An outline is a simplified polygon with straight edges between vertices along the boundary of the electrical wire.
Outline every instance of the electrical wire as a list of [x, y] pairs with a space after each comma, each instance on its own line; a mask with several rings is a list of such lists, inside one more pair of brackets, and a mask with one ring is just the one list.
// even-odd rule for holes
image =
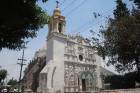
[[61, 6], [67, 1], [65, 0], [62, 1], [64, 2], [60, 3], [60, 7]]
[[[84, 30], [84, 31], [88, 31], [83, 29], [83, 25], [84, 27], [89, 25], [87, 24], [89, 23], [85, 23], [79, 27], [75, 30], [73, 30], [74, 32], [79, 30], [80, 29]], [[109, 19], [107, 18], [109, 17], [104, 15], [109, 13], [107, 12], [109, 12], [113, 9], [110, 9], [106, 11], [105, 14], [100, 16], [100, 17], [104, 18]], [[99, 25], [99, 23], [100, 23], [105, 20], [103, 19], [91, 25], [94, 26]], [[133, 5], [131, 3], [126, 6], [130, 7], [128, 6]], [[91, 27], [92, 26], [88, 27], [91, 28]], [[114, 7], [113, 10], [115, 9]], [[79, 31], [82, 32], [83, 32], [83, 31]], [[77, 33], [79, 33], [78, 31]], [[110, 15], [109, 14], [109, 16], [110, 16]], [[101, 19], [102, 18], [100, 18], [100, 19]]]
[[83, 0], [80, 4], [67, 13], [66, 16], [70, 15], [70, 13], [71, 15], [73, 11], [74, 12], [76, 10], [86, 2], [88, 0]]
[[74, 4], [76, 0], [74, 0], [68, 4], [63, 10], [62, 8], [62, 12], [67, 9], [72, 5]]

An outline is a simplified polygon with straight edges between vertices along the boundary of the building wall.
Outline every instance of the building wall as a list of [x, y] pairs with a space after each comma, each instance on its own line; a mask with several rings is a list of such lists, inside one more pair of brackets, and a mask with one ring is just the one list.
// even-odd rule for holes
[[[55, 92], [53, 91], [58, 92], [56, 91], [60, 92], [58, 91], [64, 92], [64, 52], [65, 42], [63, 38], [60, 38], [56, 36], [52, 36], [51, 39], [48, 39], [47, 48], [48, 46], [47, 51], [48, 49], [47, 53], [46, 57], [47, 55], [46, 64], [47, 64], [44, 68], [40, 73], [40, 79], [41, 79], [42, 76], [43, 78], [43, 74], [46, 74], [47, 76], [46, 80], [47, 79], [46, 81], [44, 78], [44, 81], [42, 80], [39, 81], [42, 82], [39, 84], [41, 84], [38, 89], [38, 91], [42, 91], [43, 93], [47, 93], [48, 91], [51, 92]], [[46, 87], [44, 87], [41, 85], [45, 83], [44, 82], [46, 83]]]
[[39, 58], [39, 57], [35, 59], [31, 61], [31, 62], [28, 66], [25, 71], [24, 78], [23, 77], [24, 81], [24, 88], [25, 90], [30, 89], [33, 91], [36, 91], [37, 90], [39, 79], [38, 81], [39, 77], [39, 74], [41, 70], [42, 70], [46, 63], [46, 57], [43, 57]]
[[[140, 93], [140, 88], [136, 88], [134, 89], [124, 89], [110, 90], [100, 90], [96, 91], [84, 92], [85, 93]], [[67, 93], [84, 93], [82, 92], [64, 92]]]
[[[71, 37], [68, 37], [67, 44], [67, 46], [65, 48], [65, 57], [64, 55], [65, 63], [65, 77], [66, 81], [65, 86], [65, 91], [72, 91], [70, 92], [77, 91], [83, 91], [82, 88], [82, 84], [81, 77], [82, 73], [88, 74], [92, 74], [91, 77], [93, 77], [92, 81], [87, 81], [87, 83], [90, 82], [92, 83], [90, 84], [86, 84], [87, 86], [86, 92], [87, 91], [91, 91], [96, 89], [94, 88], [101, 88], [102, 86], [102, 84], [100, 76], [100, 65], [101, 59], [100, 57], [96, 55], [95, 51], [87, 40], [80, 36]], [[79, 56], [81, 55], [82, 56], [82, 60], [80, 60]], [[79, 86], [78, 84], [77, 82], [79, 82]], [[73, 79], [73, 80], [71, 79], [72, 77]], [[78, 80], [77, 78], [78, 75]]]
[[53, 51], [53, 59], [54, 65], [52, 70], [51, 77], [52, 78], [51, 81], [51, 86], [54, 90], [55, 91], [59, 91], [63, 92], [64, 90], [64, 54], [65, 42], [63, 38], [54, 37], [54, 43], [53, 41], [54, 46]]
[[[96, 84], [94, 84], [96, 87], [101, 88], [102, 86], [100, 77], [100, 62], [101, 62], [100, 57], [96, 55], [95, 50], [92, 47], [90, 43], [90, 41], [78, 35], [75, 36], [69, 36], [64, 33], [65, 32], [65, 17], [62, 16], [61, 13], [60, 9], [58, 7], [55, 8], [53, 15], [50, 21], [48, 26], [49, 26], [49, 33], [48, 33], [48, 37], [47, 37], [47, 54], [46, 54], [46, 66], [43, 68], [43, 70], [40, 72], [40, 83], [38, 90], [39, 92], [42, 92], [42, 93], [64, 93], [65, 92], [65, 88], [68, 87], [73, 87], [74, 88], [73, 91], [75, 91], [76, 88], [75, 87], [75, 84], [76, 84], [75, 82], [79, 82], [78, 86], [79, 88], [77, 88], [78, 90], [77, 91], [87, 91], [80, 88], [83, 88], [83, 85], [84, 85], [82, 82], [85, 82], [85, 84], [88, 82], [86, 79], [90, 80], [88, 77], [91, 77], [92, 78], [92, 81], [91, 82], [93, 82], [94, 79], [94, 83], [96, 83]], [[68, 76], [66, 74], [68, 70], [68, 75], [70, 76], [68, 78], [67, 80], [70, 81], [69, 83], [73, 83], [74, 82], [75, 84], [68, 84], [68, 86], [66, 86], [67, 85], [65, 81], [66, 81], [66, 77]], [[78, 79], [71, 79], [71, 78], [76, 78], [76, 73], [78, 74]], [[69, 64], [73, 64], [71, 66]], [[72, 69], [72, 71], [71, 72], [69, 72]], [[93, 74], [94, 74], [94, 77], [93, 77]], [[61, 24], [60, 26], [59, 24]], [[62, 28], [61, 30], [60, 28]], [[84, 78], [83, 80], [82, 78]], [[73, 80], [72, 82], [71, 80]], [[68, 91], [70, 90], [68, 89]], [[77, 72], [74, 71], [77, 71]]]
[[[94, 78], [92, 82], [94, 82], [94, 86], [98, 88], [102, 88], [102, 84], [100, 76], [100, 67], [101, 57], [97, 56], [89, 42], [82, 37], [80, 36], [71, 37], [57, 33], [53, 33], [50, 35], [52, 35], [50, 39], [48, 39], [47, 48], [48, 49], [47, 54], [47, 60], [46, 64], [47, 64], [41, 72], [40, 75], [43, 75], [39, 77], [41, 79], [45, 76], [42, 74], [46, 74], [47, 78], [43, 80], [40, 80], [41, 84], [39, 87], [39, 91], [44, 92], [42, 93], [53, 92], [59, 92], [64, 93], [62, 92], [66, 91], [66, 87], [73, 87], [71, 90], [68, 89], [68, 91], [78, 91], [83, 91], [81, 87], [83, 86], [79, 85], [78, 89], [74, 88], [75, 85], [73, 86], [72, 85], [66, 86], [66, 69], [70, 69], [69, 67], [67, 68], [66, 67], [70, 62], [70, 64], [72, 63], [73, 70], [77, 71], [79, 72], [72, 72], [73, 74], [77, 73], [79, 76], [79, 84], [81, 84], [81, 77], [82, 73], [88, 73]], [[82, 60], [81, 61], [79, 57], [80, 55], [82, 56]], [[89, 88], [89, 90], [93, 90], [93, 88]], [[46, 84], [44, 83], [48, 84], [45, 86], [41, 86]], [[73, 82], [78, 82], [77, 80]], [[72, 76], [70, 75], [69, 75], [70, 77]], [[68, 80], [70, 80], [69, 78]], [[75, 79], [75, 76], [74, 77]]]

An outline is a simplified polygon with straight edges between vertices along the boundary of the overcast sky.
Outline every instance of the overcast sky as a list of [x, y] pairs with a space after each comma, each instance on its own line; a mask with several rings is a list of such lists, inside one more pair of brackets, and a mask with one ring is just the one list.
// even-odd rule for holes
[[[113, 9], [115, 9], [115, 0], [58, 0], [60, 3], [60, 8], [62, 11], [62, 16], [63, 14], [66, 18], [66, 33], [74, 35], [78, 33], [84, 37], [88, 37], [89, 38], [91, 37], [91, 33], [88, 31], [92, 29], [98, 33], [100, 25], [105, 25], [106, 21], [106, 17], [112, 16]], [[0, 63], [1, 67], [8, 70], [8, 79], [13, 77], [17, 79], [19, 78], [19, 65], [17, 65], [18, 60], [16, 59], [21, 58], [22, 52], [23, 51], [13, 51], [5, 49], [4, 48], [1, 52], [0, 50]], [[47, 25], [43, 28], [39, 30], [37, 38], [31, 39], [28, 45], [27, 44], [27, 49], [25, 49], [25, 59], [27, 59], [26, 65], [27, 64], [28, 64], [31, 59], [33, 58], [35, 51], [44, 46], [46, 42], [46, 39], [48, 31]], [[43, 9], [43, 10], [47, 11], [49, 15], [52, 15], [53, 11], [56, 6], [56, 4], [55, 0], [48, 0], [48, 2], [44, 4], [40, 2], [38, 3]], [[98, 13], [102, 16], [95, 18], [94, 17], [93, 12]], [[124, 2], [128, 2], [128, 0], [124, 0]], [[27, 65], [23, 67], [25, 68]], [[129, 2], [128, 5], [129, 7]]]

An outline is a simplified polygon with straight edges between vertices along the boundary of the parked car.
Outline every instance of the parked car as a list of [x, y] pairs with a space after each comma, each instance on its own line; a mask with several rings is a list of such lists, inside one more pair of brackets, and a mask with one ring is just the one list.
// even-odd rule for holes
[[2, 89], [2, 92], [8, 92], [7, 89]]

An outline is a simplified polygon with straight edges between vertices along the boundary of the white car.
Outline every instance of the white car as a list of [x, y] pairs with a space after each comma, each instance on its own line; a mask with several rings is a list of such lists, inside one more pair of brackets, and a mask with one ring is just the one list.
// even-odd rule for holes
[[15, 89], [12, 91], [17, 92], [18, 92], [18, 89]]
[[2, 92], [7, 92], [7, 89], [2, 89]]

